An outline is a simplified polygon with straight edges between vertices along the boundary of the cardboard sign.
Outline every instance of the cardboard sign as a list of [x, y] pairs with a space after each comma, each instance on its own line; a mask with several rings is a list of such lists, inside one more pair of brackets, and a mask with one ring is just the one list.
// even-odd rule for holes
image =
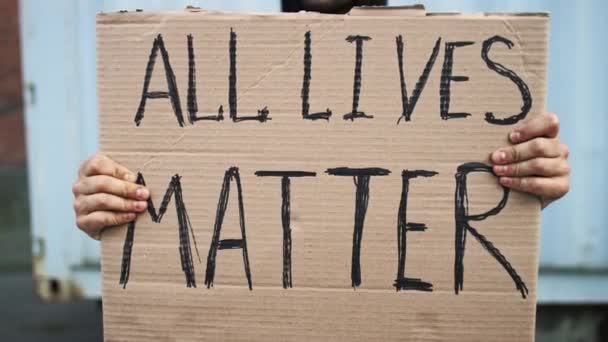
[[104, 327], [106, 341], [182, 341], [227, 340], [294, 341], [340, 340], [383, 341], [532, 341], [534, 334], [540, 203], [534, 197], [502, 188], [491, 171], [489, 153], [508, 144], [507, 135], [514, 125], [544, 111], [549, 17], [545, 14], [427, 14], [422, 7], [389, 9], [357, 9], [347, 15], [218, 13], [192, 9], [180, 12], [154, 13], [103, 13], [98, 16], [98, 82], [101, 151], [140, 174], [138, 181], [152, 189], [148, 212], [129, 225], [107, 230], [102, 236]]

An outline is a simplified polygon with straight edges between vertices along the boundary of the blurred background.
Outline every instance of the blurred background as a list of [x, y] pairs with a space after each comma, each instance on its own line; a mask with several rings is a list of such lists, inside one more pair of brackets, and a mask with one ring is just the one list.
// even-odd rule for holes
[[[95, 53], [95, 14], [100, 11], [184, 9], [188, 4], [208, 9], [278, 12], [281, 8], [280, 0], [164, 0], [53, 0], [0, 0], [0, 341], [102, 341], [102, 322], [100, 298], [99, 244], [78, 231], [74, 223], [71, 188], [79, 163], [97, 150], [96, 70]], [[560, 0], [517, 0], [407, 1], [389, 0], [388, 5], [424, 4], [428, 11], [480, 12], [551, 11], [551, 35], [549, 61], [548, 110], [559, 114], [562, 124], [561, 138], [570, 146], [572, 167], [571, 192], [564, 198], [543, 211], [538, 297], [537, 341], [608, 341], [608, 194], [606, 168], [608, 164], [607, 141], [608, 64], [605, 60], [608, 2], [601, 0], [572, 1]]]

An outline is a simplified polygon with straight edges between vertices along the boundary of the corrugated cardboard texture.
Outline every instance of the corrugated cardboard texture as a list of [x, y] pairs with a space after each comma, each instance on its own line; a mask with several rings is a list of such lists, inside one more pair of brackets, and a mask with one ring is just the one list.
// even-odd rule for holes
[[[182, 230], [181, 239], [191, 246], [194, 277], [188, 288], [180, 257], [180, 221], [176, 215], [176, 198], [172, 196], [161, 223], [153, 222], [149, 214], [140, 215], [135, 225], [128, 283], [119, 284], [127, 226], [107, 230], [102, 236], [104, 331], [106, 341], [280, 340], [285, 341], [345, 340], [380, 341], [532, 341], [534, 332], [540, 206], [536, 198], [512, 191], [504, 208], [496, 215], [468, 223], [495, 245], [529, 290], [525, 299], [510, 275], [468, 229], [461, 291], [455, 294], [457, 227], [457, 198], [468, 201], [468, 215], [481, 214], [497, 206], [504, 193], [493, 175], [484, 171], [467, 174], [467, 197], [457, 196], [457, 166], [468, 162], [489, 163], [489, 153], [508, 144], [507, 135], [513, 126], [489, 124], [484, 113], [493, 111], [498, 119], [520, 113], [523, 98], [515, 82], [491, 69], [482, 58], [483, 42], [497, 35], [513, 42], [511, 49], [503, 41], [492, 44], [488, 59], [513, 71], [529, 88], [533, 102], [526, 120], [544, 111], [548, 30], [547, 15], [411, 15], [404, 9], [401, 15], [367, 12], [363, 15], [279, 14], [268, 15], [191, 11], [163, 13], [115, 13], [98, 15], [98, 84], [101, 150], [120, 163], [143, 174], [157, 211], [173, 176], [179, 173], [183, 200], [193, 231]], [[160, 33], [175, 78], [184, 122], [180, 128], [169, 98], [148, 98], [139, 126], [134, 121], [139, 107], [149, 58]], [[218, 249], [212, 288], [207, 288], [205, 278], [225, 171], [237, 166], [240, 177], [252, 291], [249, 287], [244, 268], [236, 182], [232, 180], [220, 237], [229, 249]], [[316, 177], [290, 177], [291, 288], [284, 289], [282, 201], [282, 177], [258, 177], [255, 171], [315, 171]], [[403, 120], [397, 39], [401, 34], [403, 45], [403, 71], [409, 99], [439, 37], [438, 55], [410, 119]], [[402, 220], [426, 224], [426, 231], [407, 231], [405, 276], [432, 283], [432, 291], [395, 290], [399, 262], [398, 225]], [[452, 76], [468, 76], [466, 83], [452, 80], [449, 112], [469, 112], [470, 117], [441, 120], [440, 85], [446, 57], [446, 42], [469, 41], [474, 44], [454, 48]], [[188, 121], [188, 35], [191, 35], [198, 116], [216, 115], [222, 105], [224, 121]], [[360, 285], [354, 288], [352, 276], [356, 187], [359, 191], [359, 215], [367, 199], [368, 204], [360, 241]], [[310, 114], [332, 110], [330, 120], [307, 120], [302, 117], [306, 32], [310, 32]], [[361, 43], [361, 79], [358, 110], [374, 118], [343, 119], [352, 110], [357, 41], [346, 41], [351, 34], [371, 37]], [[266, 106], [269, 120], [233, 122], [230, 117], [229, 82], [232, 38], [238, 117], [251, 116]], [[148, 92], [169, 91], [162, 51], [157, 50]], [[336, 167], [388, 169], [391, 174], [371, 177], [334, 176], [325, 171]], [[438, 175], [410, 179], [406, 215], [401, 210], [403, 189], [402, 170], [429, 170]], [[199, 259], [191, 233], [196, 237]]]

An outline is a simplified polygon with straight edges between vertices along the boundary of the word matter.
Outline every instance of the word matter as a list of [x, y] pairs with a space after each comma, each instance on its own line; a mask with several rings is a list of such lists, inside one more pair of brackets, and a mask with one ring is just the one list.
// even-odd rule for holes
[[[494, 257], [511, 278], [523, 298], [527, 296], [528, 290], [524, 282], [510, 263], [497, 247], [474, 227], [471, 222], [484, 220], [490, 216], [499, 214], [506, 205], [510, 190], [504, 186], [502, 197], [495, 207], [481, 214], [470, 214], [468, 209], [467, 176], [472, 173], [479, 172], [492, 173], [492, 167], [485, 164], [472, 162], [462, 164], [457, 167], [455, 177], [456, 183], [454, 201], [455, 233], [454, 282], [455, 295], [463, 290], [464, 278], [464, 259], [467, 234], [471, 234], [492, 257]], [[215, 279], [216, 261], [219, 251], [226, 249], [241, 249], [246, 281], [249, 289], [253, 289], [246, 234], [245, 206], [239, 168], [231, 167], [225, 172], [219, 197], [212, 237], [206, 263], [205, 276], [205, 287], [212, 288]], [[370, 183], [373, 177], [389, 176], [392, 171], [382, 168], [360, 168], [339, 167], [326, 169], [325, 173], [329, 176], [353, 177], [355, 187], [355, 203], [351, 267], [351, 287], [356, 288], [362, 284], [362, 273], [360, 261], [361, 246], [363, 238], [365, 218], [370, 197]], [[403, 170], [401, 174], [402, 182], [401, 196], [397, 214], [398, 267], [393, 285], [396, 290], [433, 291], [433, 284], [419, 278], [407, 277], [405, 273], [407, 244], [407, 236], [409, 232], [424, 232], [428, 227], [423, 223], [416, 223], [407, 221], [408, 193], [412, 179], [433, 177], [439, 173], [429, 170]], [[148, 199], [148, 212], [153, 222], [160, 223], [172, 198], [174, 198], [178, 224], [179, 248], [181, 267], [185, 275], [187, 287], [196, 287], [195, 275], [190, 240], [191, 235], [198, 255], [193, 229], [186, 208], [181, 185], [181, 178], [177, 173], [171, 180], [157, 212], [152, 199]], [[291, 179], [295, 177], [317, 177], [317, 172], [304, 171], [258, 170], [254, 174], [259, 177], [278, 177], [281, 181], [281, 222], [283, 235], [282, 262], [282, 285], [284, 289], [292, 288], [291, 251], [292, 244], [290, 220], [291, 197]], [[221, 239], [222, 224], [224, 220], [232, 183], [236, 186], [241, 237], [237, 239]], [[136, 222], [129, 222], [124, 243], [120, 279], [119, 283], [125, 288], [128, 283]], [[138, 173], [137, 184], [146, 185], [143, 175]]]

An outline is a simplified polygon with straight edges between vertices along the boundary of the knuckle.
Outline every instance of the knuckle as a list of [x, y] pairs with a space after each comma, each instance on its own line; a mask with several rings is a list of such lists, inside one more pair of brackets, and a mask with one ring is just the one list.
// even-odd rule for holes
[[[117, 187], [114, 183], [114, 181], [111, 177], [107, 176], [102, 176], [98, 179], [100, 179], [99, 184], [99, 192], [101, 192], [109, 194], [114, 193], [114, 192]], [[118, 187], [118, 191], [121, 191], [121, 187]]]
[[78, 214], [82, 212], [83, 210], [83, 200], [80, 198], [76, 198], [73, 203], [73, 208], [75, 213]]
[[562, 143], [561, 145], [560, 143], [560, 148], [564, 157], [567, 158], [568, 158], [570, 153], [568, 145]]
[[109, 196], [105, 194], [100, 194], [97, 199], [97, 205], [102, 208], [107, 209], [111, 206], [111, 201], [110, 196]]
[[119, 224], [120, 224], [119, 216], [116, 214], [110, 214], [112, 215], [107, 215], [105, 222], [105, 225], [108, 226], [115, 226]]
[[517, 177], [513, 178], [512, 179], [512, 187], [516, 189], [521, 189], [522, 185], [521, 178]]
[[120, 188], [121, 193], [121, 197], [126, 198], [129, 196], [129, 193], [133, 192], [132, 188], [128, 183], [123, 181], [121, 186]]
[[507, 167], [510, 168], [511, 174], [514, 176], [520, 176], [521, 171], [522, 173], [521, 166], [519, 163], [517, 163]]
[[547, 113], [548, 118], [549, 126], [552, 130], [557, 130], [559, 129], [560, 123], [558, 116], [554, 113]]
[[538, 194], [542, 192], [543, 190], [542, 184], [536, 178], [532, 178], [530, 179], [529, 180], [529, 186], [530, 192]]
[[92, 183], [92, 188], [95, 193], [100, 193], [105, 192], [109, 190], [109, 183], [107, 179], [103, 177], [97, 177]]
[[526, 192], [530, 192], [534, 193], [537, 192], [537, 182], [532, 178], [525, 178], [521, 180], [521, 189]]
[[93, 156], [89, 161], [89, 169], [92, 173], [96, 174], [100, 174], [103, 170], [106, 163], [107, 162], [106, 157], [101, 154], [98, 153]]
[[545, 162], [541, 159], [534, 159], [530, 161], [530, 163], [531, 167], [535, 173], [543, 175], [548, 171], [548, 168]]
[[86, 219], [83, 219], [85, 218], [79, 216], [78, 218], [77, 216], [76, 222], [77, 226], [80, 230], [85, 231], [86, 225]]
[[511, 155], [511, 160], [514, 161], [518, 161], [520, 157], [520, 154], [518, 150], [515, 146], [511, 146], [509, 149], [509, 151]]
[[566, 162], [563, 167], [563, 173], [566, 175], [570, 175], [571, 171], [571, 166]]
[[508, 186], [511, 188], [516, 189], [516, 190], [521, 188], [521, 178], [520, 178], [516, 176], [513, 176], [509, 179], [511, 180], [511, 184]]
[[116, 166], [114, 162], [109, 159], [108, 158], [107, 167], [110, 171], [110, 173], [114, 178], [123, 179], [124, 179], [124, 176], [120, 169]]
[[101, 169], [101, 163], [100, 158], [96, 155], [95, 154], [88, 162], [88, 169], [93, 173], [98, 173]]
[[120, 202], [119, 209], [126, 212], [132, 210], [133, 206], [133, 205], [132, 201], [126, 200], [121, 200]]
[[543, 154], [546, 149], [546, 141], [543, 139], [534, 139], [531, 143], [531, 149], [532, 153], [536, 156]]
[[529, 183], [528, 179], [518, 179], [515, 183], [520, 190], [523, 191], [529, 191]]
[[79, 195], [80, 191], [80, 181], [78, 180], [72, 184], [72, 192], [75, 197]]

